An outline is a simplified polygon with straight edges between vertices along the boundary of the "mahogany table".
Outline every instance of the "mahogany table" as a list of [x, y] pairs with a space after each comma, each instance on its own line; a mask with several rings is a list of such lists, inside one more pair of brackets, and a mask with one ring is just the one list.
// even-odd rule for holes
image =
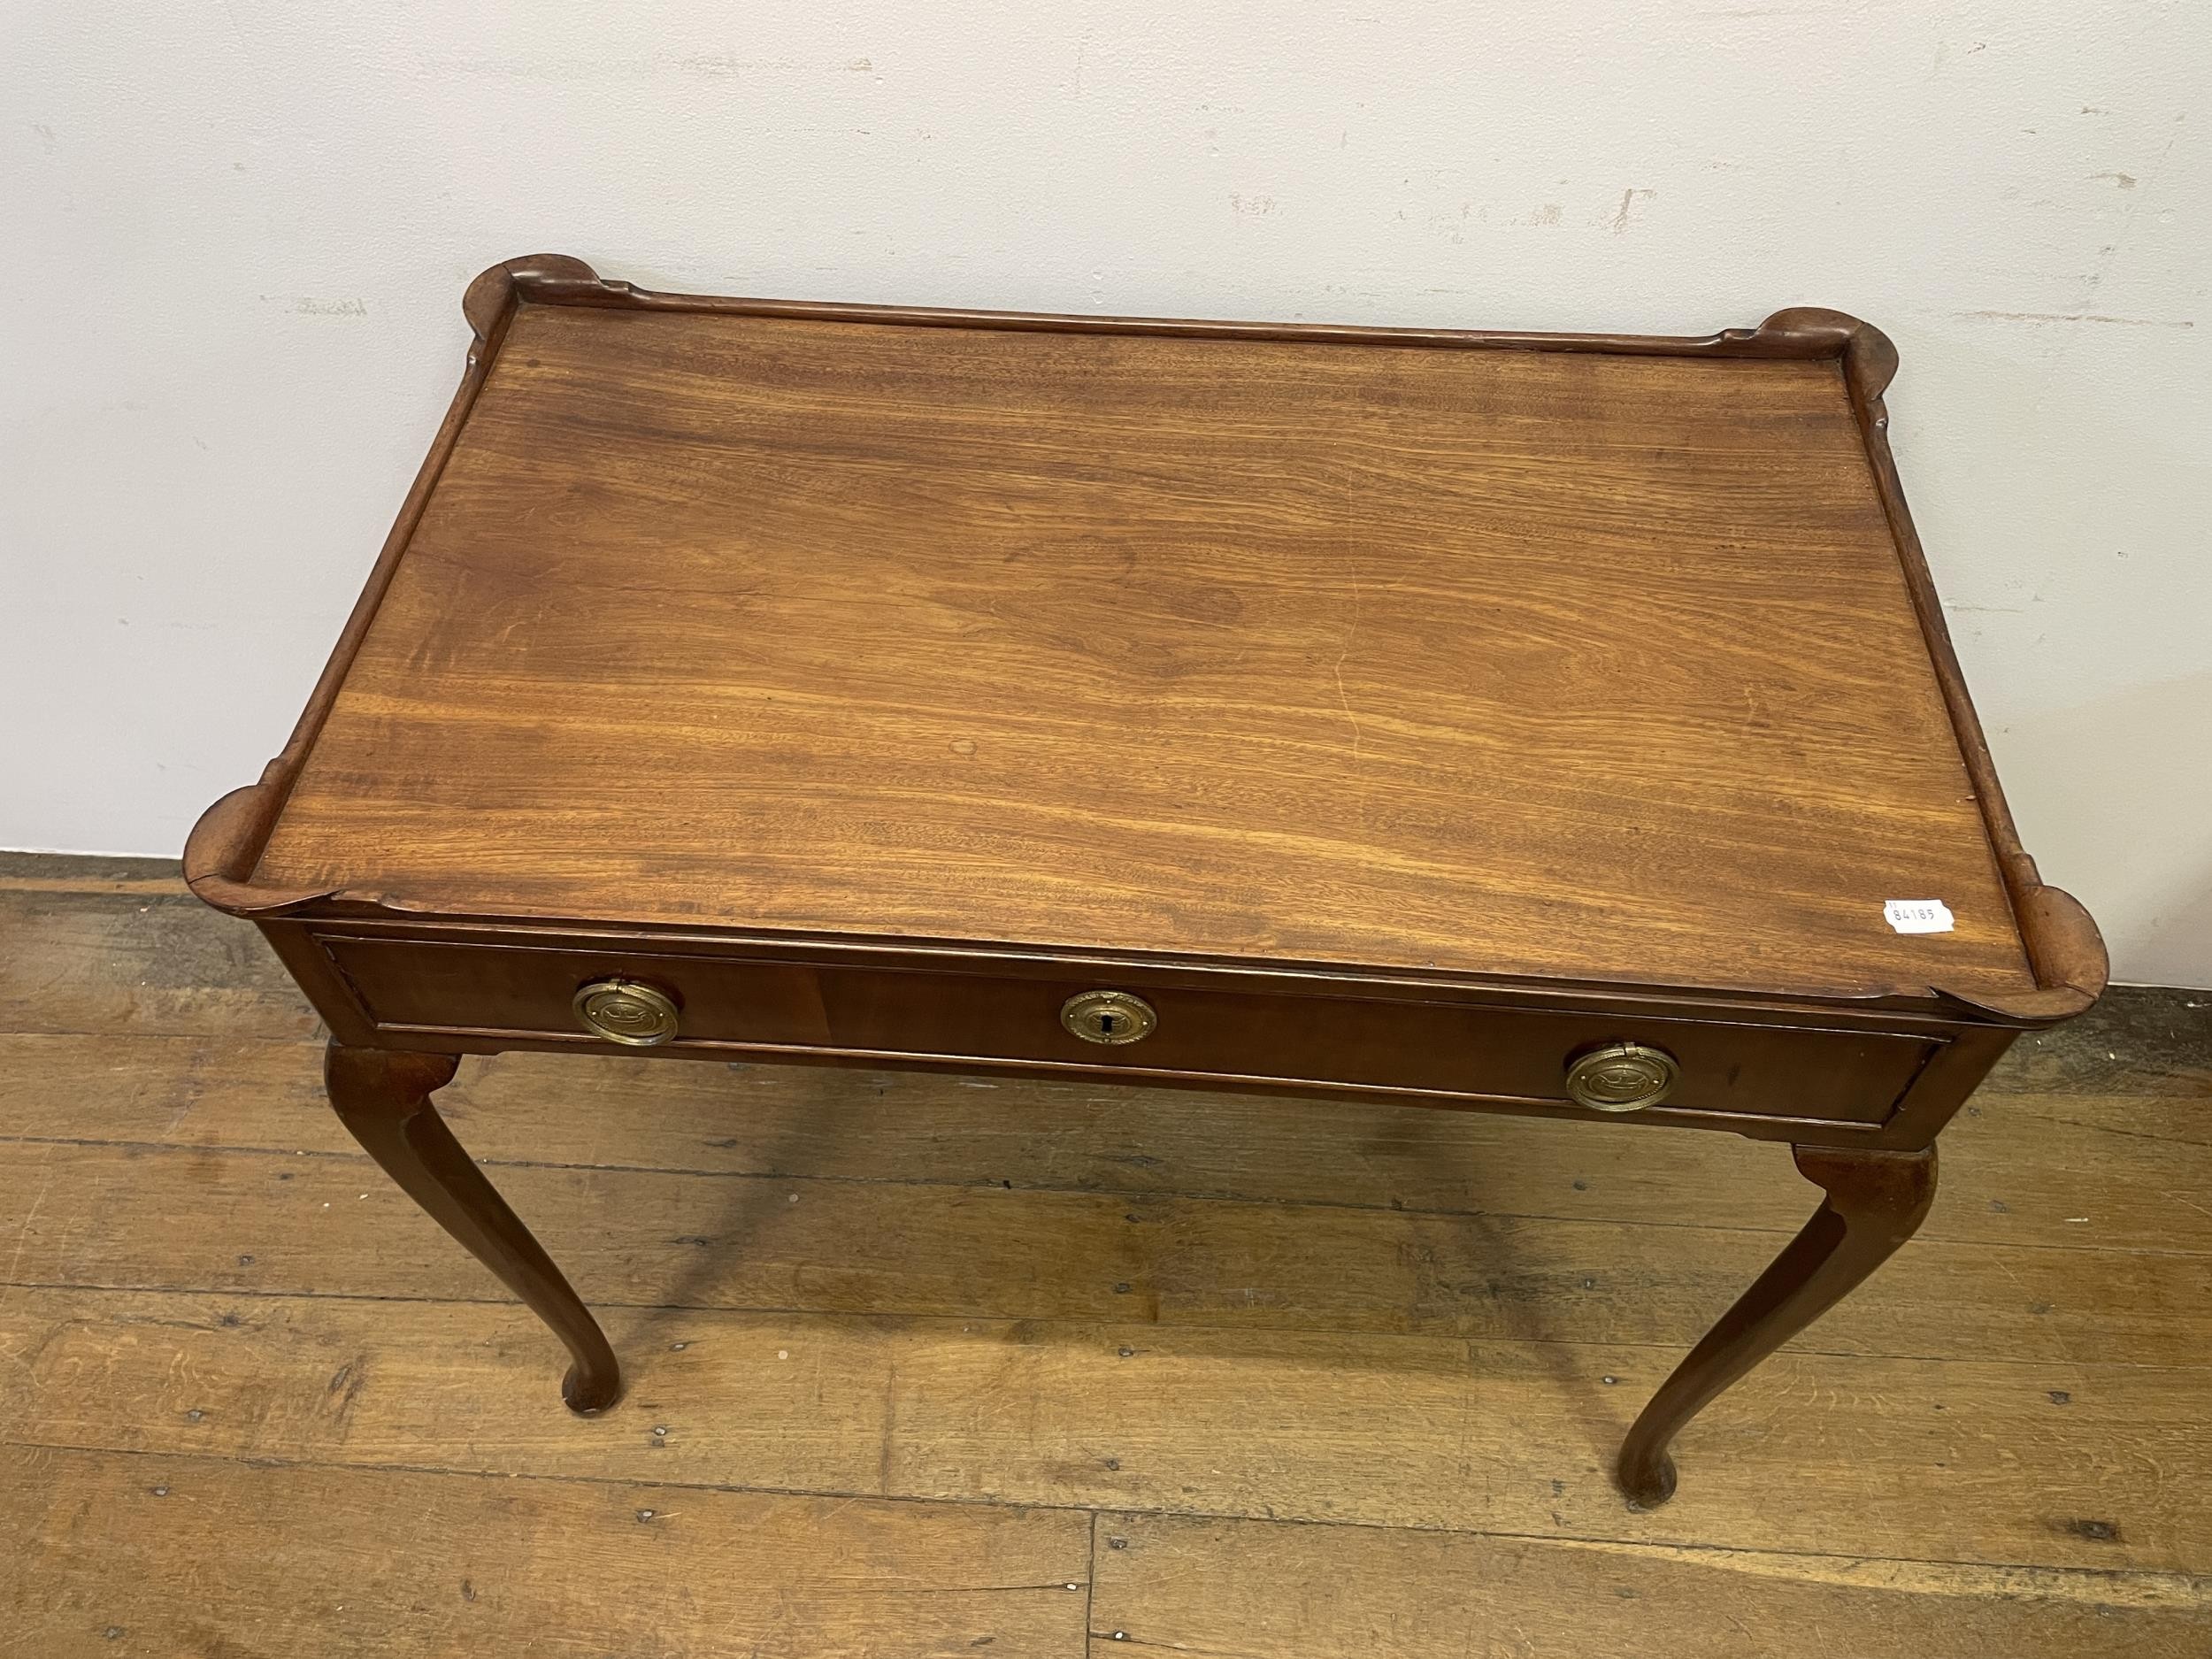
[[574, 1358], [563, 1394], [581, 1412], [617, 1399], [618, 1367], [598, 1325], [430, 1104], [462, 1055], [528, 1049], [985, 1070], [1711, 1129], [1786, 1143], [1825, 1197], [1807, 1226], [1660, 1387], [1620, 1455], [1623, 1489], [1645, 1506], [1671, 1494], [1671, 1440], [1701, 1407], [1846, 1294], [1912, 1233], [1933, 1196], [1936, 1134], [2017, 1033], [2079, 1013], [2106, 979], [2095, 926], [2021, 851], [1950, 647], [1884, 435], [1893, 347], [1863, 322], [1808, 308], [1702, 339], [1498, 334], [957, 312], [650, 294], [541, 255], [495, 265], [463, 302], [476, 338], [457, 396], [294, 737], [260, 780], [210, 809], [187, 849], [193, 890], [259, 925], [330, 1027], [329, 1098], [368, 1153], [557, 1332]]

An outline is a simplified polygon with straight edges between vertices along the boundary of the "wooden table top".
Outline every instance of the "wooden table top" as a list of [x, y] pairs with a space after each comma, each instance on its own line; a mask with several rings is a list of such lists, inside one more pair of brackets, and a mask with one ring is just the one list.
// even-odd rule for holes
[[[256, 885], [374, 897], [408, 910], [913, 937], [1831, 996], [2032, 994], [2032, 971], [1956, 719], [1838, 357], [1599, 349], [1457, 349], [1379, 337], [1143, 332], [1002, 319], [858, 320], [829, 309], [625, 304], [615, 296], [513, 307], [420, 508], [257, 860]], [[1890, 899], [1941, 899], [1957, 918], [1952, 933], [1901, 935], [1884, 917]]]

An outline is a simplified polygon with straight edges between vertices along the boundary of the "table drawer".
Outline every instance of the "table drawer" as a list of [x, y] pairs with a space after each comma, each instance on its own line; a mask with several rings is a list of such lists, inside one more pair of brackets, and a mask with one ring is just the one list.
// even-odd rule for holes
[[[371, 1020], [384, 1031], [594, 1042], [574, 1004], [580, 987], [613, 977], [646, 984], [676, 1007], [670, 1051], [737, 1047], [794, 1053], [1085, 1069], [1225, 1085], [1256, 1083], [1455, 1097], [1564, 1102], [1568, 1064], [1596, 1045], [1629, 1041], [1664, 1050], [1680, 1070], [1665, 1105], [1673, 1110], [1879, 1124], [1939, 1043], [1890, 1033], [1349, 996], [1335, 992], [1198, 988], [1128, 979], [1020, 977], [791, 961], [320, 934], [317, 941], [335, 963]], [[1139, 1041], [1106, 1044], [1076, 1036], [1062, 1020], [1070, 998], [1102, 988], [1136, 994], [1156, 1013], [1156, 1025]]]

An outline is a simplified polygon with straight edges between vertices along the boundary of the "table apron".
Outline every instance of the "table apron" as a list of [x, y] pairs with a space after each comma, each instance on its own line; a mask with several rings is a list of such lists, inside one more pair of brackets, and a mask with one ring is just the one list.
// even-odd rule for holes
[[[1195, 1088], [1394, 1100], [1439, 1107], [1723, 1129], [1763, 1139], [1878, 1147], [1925, 1144], [2002, 1050], [2010, 1032], [1792, 1023], [1759, 1010], [1732, 1018], [1708, 1006], [1694, 1012], [1494, 1004], [1341, 983], [1211, 986], [1189, 975], [1121, 966], [1102, 978], [1096, 964], [1027, 964], [1021, 972], [674, 949], [579, 937], [420, 938], [322, 925], [264, 925], [342, 1041], [436, 1051], [567, 1050], [678, 1057], [994, 1071]], [[1664, 1103], [1627, 1115], [1574, 1106], [1563, 1090], [1566, 1063], [1594, 1046], [1616, 1041], [1648, 1044], [1675, 1056], [1681, 1079]], [[665, 991], [681, 1010], [677, 1036], [650, 1049], [618, 1046], [581, 1027], [571, 1004], [579, 986], [608, 977], [641, 980]], [[1134, 992], [1157, 1009], [1158, 1026], [1141, 1041], [1115, 1047], [1081, 1041], [1060, 1023], [1066, 999], [1094, 988]]]

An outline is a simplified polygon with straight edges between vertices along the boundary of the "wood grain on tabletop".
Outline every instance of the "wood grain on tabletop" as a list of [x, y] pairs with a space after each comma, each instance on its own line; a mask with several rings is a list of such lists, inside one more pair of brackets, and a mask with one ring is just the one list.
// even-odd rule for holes
[[[376, 894], [435, 909], [1010, 941], [1533, 974], [1849, 994], [1943, 986], [2001, 995], [2033, 987], [1836, 364], [1165, 339], [522, 307], [262, 860], [260, 881]], [[1953, 933], [1900, 937], [1880, 910], [1897, 897], [1943, 897], [1959, 918]]]

